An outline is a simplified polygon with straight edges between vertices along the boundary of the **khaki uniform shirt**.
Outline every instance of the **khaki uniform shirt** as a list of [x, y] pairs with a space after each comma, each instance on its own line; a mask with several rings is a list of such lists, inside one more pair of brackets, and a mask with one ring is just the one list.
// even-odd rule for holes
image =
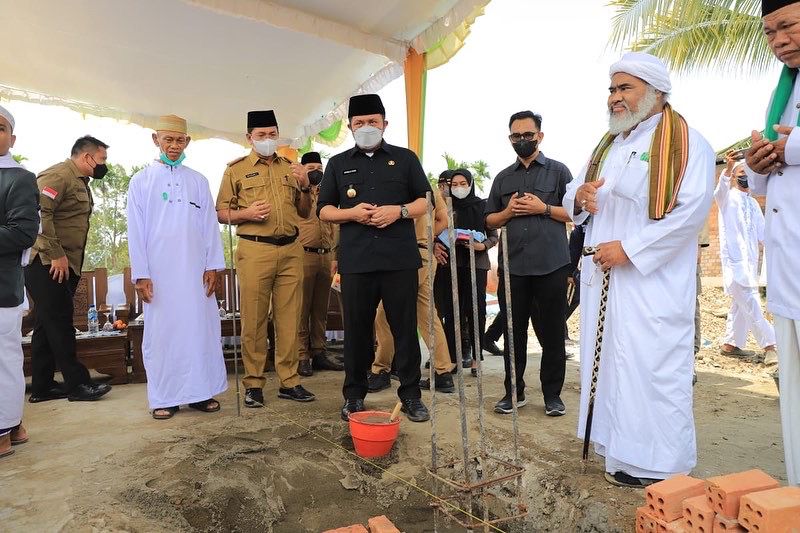
[[338, 226], [331, 223], [321, 221], [316, 214], [316, 210], [319, 193], [319, 187], [311, 187], [311, 194], [312, 205], [310, 216], [306, 219], [299, 219], [299, 241], [303, 247], [314, 248], [321, 248], [329, 250], [335, 250], [338, 239]]
[[254, 201], [261, 200], [271, 205], [271, 211], [266, 220], [259, 222], [246, 221], [237, 226], [237, 235], [247, 235], [267, 237], [291, 236], [297, 234], [298, 230], [299, 217], [296, 206], [300, 193], [296, 179], [291, 175], [291, 162], [287, 159], [278, 156], [269, 162], [252, 150], [249, 155], [230, 162], [225, 170], [216, 203], [216, 210], [248, 208]]
[[67, 256], [69, 266], [75, 274], [80, 275], [82, 268], [85, 248], [93, 204], [92, 194], [88, 185], [90, 179], [82, 175], [72, 160], [68, 159], [43, 171], [37, 178], [37, 183], [40, 193], [41, 215], [41, 231], [34, 246], [32, 258], [38, 254], [43, 264], [50, 264], [52, 260]]

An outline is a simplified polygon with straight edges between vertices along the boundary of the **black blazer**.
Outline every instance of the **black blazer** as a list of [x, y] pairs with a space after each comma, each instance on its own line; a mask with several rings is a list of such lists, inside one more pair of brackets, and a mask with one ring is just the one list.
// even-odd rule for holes
[[21, 260], [22, 253], [33, 245], [37, 237], [39, 225], [39, 193], [34, 174], [21, 168], [2, 168], [0, 172], [0, 307], [6, 308], [19, 306], [23, 302], [24, 290], [24, 281]]

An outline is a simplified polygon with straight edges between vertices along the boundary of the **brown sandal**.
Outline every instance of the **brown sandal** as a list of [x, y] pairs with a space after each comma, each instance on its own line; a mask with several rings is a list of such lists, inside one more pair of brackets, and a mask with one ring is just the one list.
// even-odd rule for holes
[[[159, 408], [152, 410], [152, 417], [157, 420], [164, 420], [172, 418], [179, 409], [179, 406], [175, 406], [173, 407]], [[160, 412], [167, 413], [165, 414], [156, 414]]]

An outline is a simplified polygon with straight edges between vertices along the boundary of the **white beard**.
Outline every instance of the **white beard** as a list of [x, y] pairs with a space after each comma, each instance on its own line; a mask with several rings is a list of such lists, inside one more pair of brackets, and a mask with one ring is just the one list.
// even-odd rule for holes
[[657, 92], [653, 87], [648, 87], [645, 94], [639, 102], [637, 112], [631, 112], [628, 106], [624, 101], [620, 103], [626, 108], [626, 112], [619, 114], [614, 114], [609, 109], [609, 133], [613, 135], [617, 135], [623, 132], [631, 130], [648, 117], [657, 103]]

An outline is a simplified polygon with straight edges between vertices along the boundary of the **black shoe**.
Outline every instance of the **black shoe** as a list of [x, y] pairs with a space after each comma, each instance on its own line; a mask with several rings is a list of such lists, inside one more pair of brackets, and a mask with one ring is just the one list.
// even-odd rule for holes
[[565, 414], [566, 410], [565, 406], [559, 396], [546, 400], [545, 401], [545, 414], [548, 416], [562, 416]]
[[313, 371], [312, 364], [311, 360], [300, 360], [298, 364], [298, 369], [297, 371], [299, 375], [305, 377], [309, 377], [313, 375]]
[[300, 402], [309, 402], [315, 400], [315, 395], [306, 389], [302, 385], [298, 385], [291, 388], [279, 388], [278, 397], [284, 399], [288, 399]]
[[68, 401], [93, 401], [98, 399], [109, 392], [111, 390], [111, 386], [107, 384], [100, 384], [91, 383], [87, 384], [82, 384], [77, 386], [68, 396]]
[[347, 421], [349, 420], [349, 415], [352, 413], [365, 411], [364, 399], [352, 399], [350, 400], [345, 400], [344, 404], [341, 410], [341, 416], [342, 420]]
[[258, 388], [248, 388], [245, 395], [244, 404], [246, 407], [253, 408], [259, 408], [264, 407], [264, 402], [263, 393], [262, 389]]
[[495, 341], [485, 341], [482, 349], [492, 355], [499, 356], [503, 356], [503, 350], [498, 347]]
[[28, 400], [31, 403], [36, 403], [67, 398], [68, 396], [67, 392], [58, 384], [52, 385], [52, 387], [41, 393], [32, 392]]
[[368, 393], [377, 392], [381, 390], [386, 389], [390, 387], [390, 374], [387, 372], [381, 372], [377, 374], [370, 372], [368, 376]]
[[472, 359], [470, 358], [462, 358], [462, 368], [467, 369], [468, 369], [472, 367]]
[[[504, 397], [495, 405], [494, 410], [496, 413], [503, 414], [511, 414], [513, 410], [512, 401], [510, 395]], [[526, 405], [527, 402], [523, 393], [517, 395], [517, 407], [518, 409]]]
[[344, 371], [344, 367], [343, 363], [337, 359], [328, 355], [325, 351], [312, 354], [313, 368], [319, 370]]
[[[453, 393], [455, 389], [453, 379], [451, 373], [446, 373], [444, 374], [435, 374], [434, 382], [435, 390], [442, 393]], [[430, 390], [430, 380], [427, 378], [420, 380], [419, 385], [420, 389], [425, 390]]]
[[401, 411], [404, 412], [409, 420], [415, 422], [423, 422], [430, 419], [429, 411], [422, 401], [419, 399], [404, 399], [400, 401], [402, 404]]
[[657, 479], [642, 478], [638, 478], [631, 476], [624, 472], [620, 471], [612, 474], [606, 472], [604, 476], [606, 480], [613, 485], [621, 487], [637, 488], [642, 489], [661, 480]]

